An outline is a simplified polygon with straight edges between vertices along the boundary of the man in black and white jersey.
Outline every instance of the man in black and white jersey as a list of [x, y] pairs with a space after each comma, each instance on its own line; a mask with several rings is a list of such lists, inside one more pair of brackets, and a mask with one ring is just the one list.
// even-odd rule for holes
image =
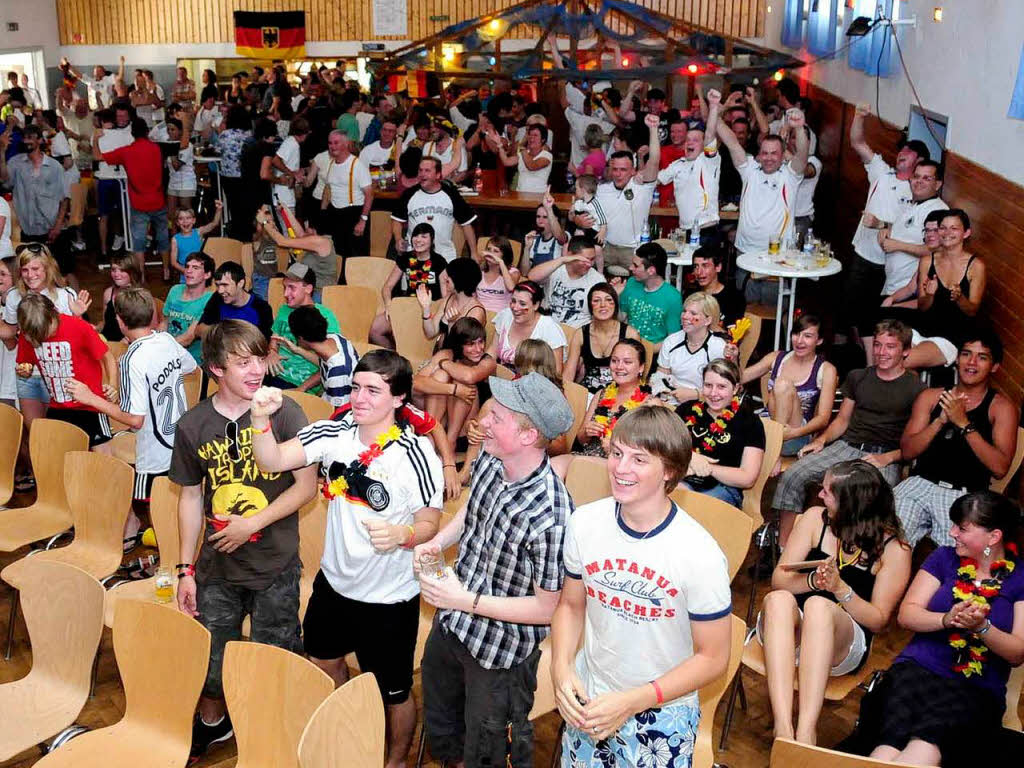
[[441, 463], [427, 437], [419, 436], [408, 422], [395, 420], [411, 393], [412, 370], [408, 360], [389, 350], [373, 350], [361, 358], [352, 377], [351, 409], [338, 420], [317, 421], [301, 429], [295, 438], [278, 443], [268, 418], [282, 406], [282, 391], [265, 387], [255, 393], [252, 400], [253, 454], [262, 472], [283, 472], [319, 462], [324, 496], [329, 499], [327, 532], [324, 552], [303, 623], [305, 652], [340, 685], [349, 678], [345, 655], [355, 651], [361, 671], [374, 673], [388, 714], [388, 768], [404, 766], [415, 728], [416, 708], [411, 695], [414, 653], [419, 622], [419, 584], [413, 573], [413, 546], [432, 539], [438, 529], [444, 486]]
[[[90, 405], [110, 417], [127, 424], [137, 433], [136, 443], [135, 480], [133, 499], [148, 503], [154, 478], [168, 473], [178, 418], [187, 410], [183, 377], [197, 368], [196, 360], [169, 333], [152, 329], [152, 321], [155, 305], [151, 294], [143, 288], [130, 288], [119, 291], [113, 302], [119, 325], [129, 346], [118, 362], [120, 399], [118, 404], [109, 402], [74, 380], [67, 389], [73, 390], [75, 398]], [[125, 527], [125, 540], [136, 537], [140, 528], [139, 520], [132, 511]], [[111, 453], [110, 443], [97, 447], [98, 451]]]
[[410, 234], [418, 223], [429, 223], [435, 231], [434, 250], [449, 261], [461, 255], [456, 253], [452, 238], [453, 227], [457, 224], [462, 227], [473, 259], [477, 257], [476, 236], [472, 224], [476, 219], [476, 213], [452, 184], [442, 182], [442, 163], [435, 157], [425, 157], [420, 161], [417, 185], [406, 190], [399, 199], [392, 215], [392, 229], [396, 245], [401, 251], [410, 249], [403, 233], [403, 225]]

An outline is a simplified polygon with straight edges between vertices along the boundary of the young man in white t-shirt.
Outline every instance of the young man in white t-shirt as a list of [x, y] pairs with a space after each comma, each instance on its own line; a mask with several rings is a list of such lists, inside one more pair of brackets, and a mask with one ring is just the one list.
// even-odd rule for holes
[[[635, 250], [640, 244], [642, 231], [648, 219], [655, 189], [660, 159], [659, 116], [651, 114], [644, 118], [649, 131], [649, 153], [647, 162], [640, 171], [635, 170], [632, 154], [626, 151], [613, 152], [609, 162], [611, 180], [599, 186], [596, 198], [606, 215], [608, 224], [603, 249], [603, 256], [606, 269], [622, 276], [627, 276]], [[593, 220], [585, 214], [581, 216], [570, 213], [569, 221], [578, 227], [591, 228], [595, 225]]]
[[408, 361], [390, 350], [372, 350], [359, 361], [353, 379], [351, 409], [338, 420], [318, 421], [300, 430], [295, 438], [278, 445], [268, 419], [281, 405], [283, 396], [279, 389], [262, 388], [252, 397], [253, 453], [262, 471], [275, 473], [320, 462], [323, 493], [329, 500], [327, 534], [323, 556], [304, 619], [304, 647], [309, 658], [341, 685], [349, 679], [345, 655], [355, 651], [361, 671], [374, 673], [388, 714], [388, 767], [403, 765], [411, 745], [416, 719], [415, 704], [411, 696], [414, 651], [419, 621], [419, 584], [413, 574], [413, 546], [431, 540], [438, 530], [444, 487], [441, 463], [427, 437], [418, 437], [409, 425], [396, 423], [395, 417], [412, 391], [412, 370]]
[[[135, 482], [132, 499], [148, 503], [155, 478], [167, 475], [170, 465], [177, 421], [187, 409], [184, 388], [184, 376], [197, 369], [197, 362], [168, 332], [153, 330], [154, 299], [146, 289], [128, 288], [119, 291], [113, 302], [118, 323], [129, 346], [118, 362], [120, 401], [116, 404], [99, 397], [83, 384], [73, 380], [66, 388], [75, 399], [131, 427], [136, 433]], [[140, 521], [132, 510], [125, 527], [125, 540], [135, 537], [140, 529]], [[112, 455], [111, 443], [103, 443], [94, 450]]]
[[[790, 161], [785, 163], [785, 143], [779, 135], [771, 134], [762, 139], [757, 158], [748, 155], [729, 127], [720, 122], [718, 126], [718, 136], [729, 152], [734, 165], [742, 180], [742, 192], [735, 246], [740, 253], [767, 251], [771, 240], [784, 242], [792, 237], [794, 230], [794, 208], [799, 185], [803, 179], [809, 153], [808, 137], [805, 131], [805, 116], [801, 110], [792, 107], [787, 113], [787, 126], [795, 135], [796, 149]], [[736, 272], [737, 286], [746, 293], [748, 302], [774, 303], [777, 297], [778, 283], [750, 279], [750, 273], [737, 267]]]
[[[273, 193], [276, 203], [285, 206], [293, 212], [296, 204], [294, 188], [303, 178], [300, 172], [301, 160], [301, 145], [310, 133], [310, 125], [306, 119], [300, 117], [292, 120], [288, 136], [281, 144], [271, 162], [278, 180], [273, 186]], [[288, 231], [283, 222], [281, 226], [282, 231]], [[277, 211], [277, 204], [273, 209]]]
[[554, 320], [578, 329], [592, 320], [587, 299], [591, 286], [604, 282], [604, 278], [594, 267], [596, 256], [595, 244], [588, 236], [578, 236], [571, 238], [565, 255], [536, 265], [529, 272], [528, 279], [537, 282], [546, 282], [547, 305]]
[[[557, 707], [567, 725], [563, 740], [563, 760], [572, 765], [606, 764], [608, 757], [621, 766], [645, 766], [644, 750], [666, 768], [689, 768], [701, 716], [697, 691], [724, 674], [730, 660], [731, 596], [726, 558], [712, 537], [667, 495], [686, 474], [691, 455], [691, 438], [685, 425], [668, 410], [644, 405], [621, 416], [612, 432], [608, 466], [613, 496], [578, 508], [568, 521], [564, 549], [566, 577], [552, 621], [552, 671]], [[577, 652], [580, 635], [584, 637], [584, 648]]]

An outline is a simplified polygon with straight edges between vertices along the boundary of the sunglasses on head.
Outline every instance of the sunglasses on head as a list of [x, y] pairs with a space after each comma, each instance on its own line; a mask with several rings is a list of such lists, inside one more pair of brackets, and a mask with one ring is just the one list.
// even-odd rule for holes
[[18, 256], [26, 250], [36, 254], [44, 253], [48, 253], [48, 249], [45, 244], [36, 242], [31, 242], [29, 243], [23, 243], [18, 245], [15, 249], [15, 255]]
[[228, 454], [232, 461], [236, 462], [241, 460], [241, 451], [239, 437], [240, 432], [238, 423], [234, 421], [230, 421], [225, 428], [226, 438], [228, 442], [227, 448]]

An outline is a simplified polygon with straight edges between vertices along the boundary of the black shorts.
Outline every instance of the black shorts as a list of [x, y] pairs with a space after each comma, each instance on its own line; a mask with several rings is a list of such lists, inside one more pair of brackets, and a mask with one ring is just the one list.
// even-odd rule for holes
[[89, 437], [89, 447], [91, 448], [109, 441], [112, 437], [112, 433], [107, 415], [98, 412], [80, 409], [49, 407], [45, 418], [64, 421], [82, 429]]
[[362, 672], [371, 672], [375, 675], [384, 703], [388, 705], [400, 704], [409, 698], [412, 686], [414, 654], [419, 623], [419, 595], [399, 603], [383, 604], [361, 602], [337, 594], [320, 570], [315, 578], [303, 624], [304, 650], [312, 658], [324, 660], [341, 658], [354, 651]]
[[154, 473], [144, 473], [136, 471], [133, 487], [133, 501], [149, 502], [151, 497], [151, 491], [156, 478], [169, 476], [167, 471]]

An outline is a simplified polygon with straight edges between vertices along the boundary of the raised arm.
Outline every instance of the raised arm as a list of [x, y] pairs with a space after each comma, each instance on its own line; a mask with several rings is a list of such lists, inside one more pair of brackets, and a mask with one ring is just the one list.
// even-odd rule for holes
[[305, 451], [297, 437], [282, 443], [278, 443], [271, 427], [270, 416], [282, 407], [283, 394], [280, 389], [269, 387], [261, 387], [253, 396], [250, 412], [252, 424], [252, 445], [253, 455], [260, 469], [266, 472], [285, 472], [305, 467], [307, 463]]
[[657, 115], [649, 114], [644, 119], [649, 131], [649, 151], [648, 160], [639, 175], [644, 183], [650, 183], [656, 180], [659, 169], [661, 149], [660, 144], [659, 129], [660, 121]]
[[749, 106], [758, 130], [759, 138], [762, 139], [770, 133], [770, 124], [760, 106], [760, 102], [756, 90], [752, 87], [746, 87], [744, 94], [744, 99]]
[[796, 108], [791, 108], [787, 113], [787, 119], [791, 130], [795, 131], [796, 145], [796, 150], [790, 163], [790, 167], [794, 174], [802, 178], [808, 163], [810, 145], [805, 115], [802, 111]]
[[[705, 136], [705, 146], [710, 147], [716, 144], [717, 140], [717, 128], [721, 114], [721, 93], [713, 89], [708, 92], [706, 104], [707, 114]], [[702, 105], [705, 103], [702, 98]]]
[[739, 142], [732, 130], [722, 121], [718, 121], [716, 129], [716, 133], [718, 138], [729, 152], [734, 167], [738, 168], [746, 163], [747, 159], [747, 155], [745, 150]]
[[871, 161], [875, 154], [867, 143], [865, 138], [864, 123], [865, 119], [871, 112], [869, 105], [862, 103], [856, 106], [854, 117], [851, 123], [850, 134], [850, 142], [851, 146], [858, 156], [863, 164], [867, 165]]

